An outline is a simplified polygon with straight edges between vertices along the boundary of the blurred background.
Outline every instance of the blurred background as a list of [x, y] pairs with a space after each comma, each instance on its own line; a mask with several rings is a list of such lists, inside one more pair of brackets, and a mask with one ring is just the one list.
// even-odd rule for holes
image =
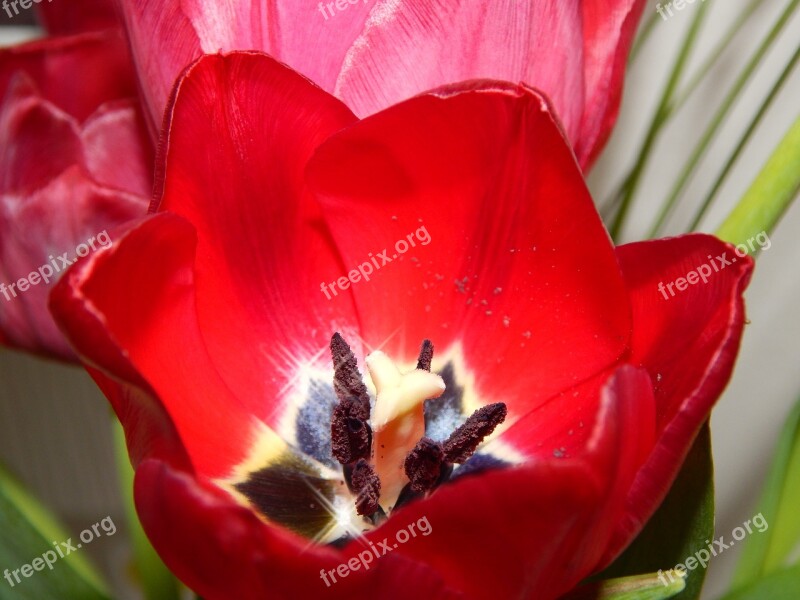
[[[109, 515], [120, 529], [113, 537], [103, 538], [85, 548], [115, 587], [115, 597], [125, 600], [138, 598], [128, 585], [128, 549], [114, 463], [109, 406], [86, 374], [77, 369], [0, 349], [0, 461], [11, 469], [54, 511], [74, 534]], [[712, 427], [716, 474], [717, 506], [716, 535], [729, 536], [733, 529], [752, 517], [781, 427], [800, 390], [800, 276], [800, 207], [795, 203], [773, 234], [771, 247], [760, 255], [753, 280], [746, 294], [749, 319], [735, 375], [713, 414]], [[764, 0], [749, 19], [700, 86], [665, 129], [654, 150], [653, 159], [644, 175], [623, 236], [626, 242], [646, 238], [658, 209], [727, 91], [787, 4], [776, 0]], [[598, 204], [608, 198], [634, 162], [677, 53], [699, 4], [699, 0], [665, 20], [657, 16], [649, 36], [630, 67], [620, 119], [610, 144], [588, 179]], [[664, 233], [671, 235], [682, 233], [760, 104], [800, 43], [800, 14], [795, 14], [737, 101], [706, 156], [702, 159]], [[699, 228], [713, 232], [741, 196], [800, 110], [800, 72], [794, 71], [789, 78], [717, 196], [717, 200]], [[743, 0], [709, 1], [711, 6], [685, 73], [698, 69], [749, 1]], [[739, 553], [735, 546], [712, 560], [703, 598], [715, 598], [724, 591]], [[0, 47], [38, 36], [30, 9], [11, 19], [0, 10]], [[648, 2], [643, 22], [656, 14], [656, 3]]]

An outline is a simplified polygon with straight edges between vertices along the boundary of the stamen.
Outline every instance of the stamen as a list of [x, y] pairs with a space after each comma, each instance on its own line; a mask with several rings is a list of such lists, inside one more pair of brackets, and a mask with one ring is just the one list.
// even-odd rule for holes
[[346, 398], [356, 398], [364, 405], [368, 420], [370, 408], [368, 392], [358, 368], [356, 358], [351, 349], [341, 335], [337, 332], [332, 337], [330, 346], [334, 368], [334, 390], [337, 397], [340, 401]]
[[371, 454], [372, 431], [368, 422], [369, 416], [369, 409], [365, 410], [363, 403], [356, 398], [350, 397], [341, 400], [333, 409], [331, 424], [331, 450], [333, 455], [339, 463], [345, 465], [353, 463], [361, 459], [369, 459]]
[[351, 482], [353, 491], [356, 495], [356, 510], [359, 515], [370, 516], [379, 511], [380, 507], [379, 502], [381, 487], [381, 483], [379, 478], [372, 465], [362, 458], [358, 460], [353, 468], [351, 476]]
[[[366, 364], [377, 392], [375, 415], [371, 414], [370, 399], [352, 350], [340, 334], [332, 335], [330, 345], [334, 368], [334, 390], [338, 400], [332, 411], [331, 424], [331, 452], [342, 468], [347, 487], [354, 494], [357, 513], [375, 525], [387, 517], [380, 504], [382, 480], [389, 486], [384, 490], [389, 502], [394, 501], [393, 510], [428, 494], [449, 479], [454, 471], [454, 463], [463, 464], [472, 456], [483, 441], [507, 416], [506, 404], [501, 403], [491, 404], [476, 411], [442, 443], [424, 435], [425, 421], [419, 407], [442, 395], [446, 386], [441, 376], [431, 372], [434, 347], [430, 340], [423, 340], [415, 370], [404, 374], [383, 352], [375, 351], [366, 357]], [[458, 413], [451, 426], [460, 421], [461, 402], [452, 408]], [[404, 452], [415, 440], [419, 440], [410, 452], [403, 458]], [[378, 449], [373, 466], [373, 442]], [[409, 481], [407, 485], [402, 484], [403, 470]]]
[[350, 490], [356, 495], [356, 509], [358, 514], [375, 520], [385, 515], [379, 503], [381, 488], [381, 481], [373, 466], [369, 462], [372, 452], [372, 430], [370, 424], [370, 403], [368, 393], [358, 368], [356, 359], [351, 349], [339, 333], [334, 333], [330, 345], [334, 368], [334, 390], [339, 401], [333, 409], [331, 421], [331, 450], [333, 455], [343, 466], [344, 477]]
[[412, 491], [419, 493], [425, 493], [433, 489], [439, 481], [441, 476], [444, 457], [444, 452], [441, 444], [427, 437], [423, 437], [407, 456], [404, 464], [405, 472], [409, 479]]
[[371, 454], [372, 432], [369, 422], [370, 416], [369, 397], [358, 368], [356, 359], [349, 346], [338, 332], [332, 336], [330, 345], [334, 369], [334, 390], [339, 400], [332, 413], [331, 428], [331, 436], [332, 454], [341, 464], [346, 465], [353, 463], [360, 459], [369, 459]]
[[434, 349], [432, 342], [427, 339], [423, 341], [417, 364], [416, 369], [422, 370], [430, 372]]
[[454, 431], [443, 444], [443, 448], [446, 461], [452, 463], [462, 463], [469, 459], [486, 436], [490, 435], [498, 425], [504, 421], [507, 415], [507, 406], [503, 403], [495, 403], [480, 408], [468, 418], [466, 422]]

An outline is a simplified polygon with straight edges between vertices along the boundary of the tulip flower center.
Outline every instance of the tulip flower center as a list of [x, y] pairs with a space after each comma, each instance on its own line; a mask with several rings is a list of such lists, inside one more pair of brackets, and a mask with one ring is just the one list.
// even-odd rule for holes
[[384, 353], [377, 351], [367, 356], [366, 363], [377, 393], [374, 414], [354, 356], [344, 339], [337, 333], [332, 338], [331, 349], [334, 366], [334, 390], [338, 399], [331, 418], [331, 453], [341, 465], [348, 488], [355, 496], [356, 511], [374, 524], [386, 517], [386, 512], [380, 502], [382, 495], [393, 502], [393, 508], [424, 496], [449, 479], [455, 464], [462, 464], [472, 457], [479, 445], [505, 419], [507, 412], [505, 404], [497, 403], [480, 408], [441, 442], [425, 437], [425, 403], [441, 396], [446, 388], [443, 377], [430, 372], [434, 346], [427, 339], [423, 343], [416, 369], [404, 375]]
[[488, 404], [469, 415], [465, 411], [466, 386], [459, 385], [454, 361], [448, 360], [438, 373], [431, 372], [433, 345], [425, 340], [415, 369], [403, 373], [385, 353], [378, 351], [366, 356], [366, 365], [377, 395], [371, 398], [349, 345], [336, 333], [330, 345], [334, 368], [333, 382], [321, 372], [310, 375], [293, 412], [287, 413], [286, 426], [278, 432], [267, 428], [258, 435], [250, 453], [221, 484], [270, 523], [277, 523], [315, 542], [336, 544], [357, 537], [362, 531], [377, 526], [399, 507], [435, 492], [436, 488], [459, 477], [513, 464], [515, 457], [500, 444], [491, 449], [478, 447], [507, 416], [504, 403]]

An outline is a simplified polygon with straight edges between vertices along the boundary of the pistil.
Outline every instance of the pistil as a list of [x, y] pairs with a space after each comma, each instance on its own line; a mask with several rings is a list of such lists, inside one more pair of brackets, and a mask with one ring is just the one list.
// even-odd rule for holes
[[506, 418], [507, 410], [504, 403], [491, 404], [477, 410], [442, 443], [424, 436], [425, 428], [422, 406], [424, 402], [440, 396], [445, 390], [444, 382], [440, 376], [431, 372], [434, 347], [428, 339], [423, 342], [415, 370], [403, 374], [383, 352], [375, 351], [367, 357], [366, 363], [377, 392], [374, 414], [353, 353], [341, 335], [336, 333], [331, 340], [331, 353], [334, 365], [334, 388], [338, 401], [334, 408], [331, 423], [331, 453], [342, 466], [345, 479], [350, 490], [355, 496], [356, 512], [375, 523], [386, 516], [380, 503], [381, 494], [397, 507], [409, 501], [424, 496], [449, 479], [455, 464], [463, 464], [474, 454], [478, 447]]

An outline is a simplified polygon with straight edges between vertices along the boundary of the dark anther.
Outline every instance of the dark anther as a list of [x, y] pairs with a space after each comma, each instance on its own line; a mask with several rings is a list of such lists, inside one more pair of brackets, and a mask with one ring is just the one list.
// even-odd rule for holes
[[337, 398], [341, 401], [347, 398], [357, 398], [365, 408], [368, 419], [370, 409], [368, 392], [362, 380], [361, 373], [359, 372], [356, 359], [350, 347], [338, 332], [332, 336], [330, 344], [331, 353], [334, 367], [334, 388]]
[[369, 459], [371, 454], [372, 432], [368, 422], [369, 416], [369, 411], [364, 409], [363, 403], [356, 398], [343, 398], [333, 409], [331, 424], [331, 450], [333, 455], [339, 463], [345, 465], [356, 462], [360, 459]]
[[368, 518], [374, 524], [386, 516], [379, 504], [381, 481], [373, 466], [368, 462], [371, 456], [372, 432], [369, 422], [370, 416], [370, 403], [368, 393], [358, 368], [356, 359], [349, 346], [338, 332], [332, 336], [330, 346], [334, 369], [334, 390], [339, 402], [333, 408], [331, 420], [331, 451], [336, 460], [343, 465], [343, 473], [349, 489], [356, 495], [356, 505], [357, 513]]
[[423, 341], [417, 364], [416, 369], [423, 370], [430, 372], [434, 348], [432, 342], [427, 339]]
[[396, 502], [395, 508], [408, 503], [428, 493], [449, 479], [453, 471], [453, 463], [462, 463], [469, 459], [486, 436], [490, 435], [497, 426], [504, 421], [507, 415], [507, 406], [501, 402], [483, 407], [476, 411], [442, 443], [423, 437], [406, 457], [404, 465], [405, 472], [410, 482]]
[[381, 482], [373, 466], [363, 459], [357, 461], [352, 470], [351, 479], [353, 491], [356, 495], [356, 510], [359, 515], [370, 516], [379, 511], [380, 507], [379, 502], [381, 487]]
[[504, 421], [507, 415], [507, 406], [503, 403], [495, 403], [483, 407], [473, 413], [466, 421], [453, 432], [443, 444], [443, 448], [446, 461], [452, 463], [463, 463], [473, 454], [485, 437], [491, 434], [498, 425]]
[[424, 493], [433, 489], [439, 481], [441, 476], [444, 457], [444, 452], [441, 444], [427, 437], [423, 437], [406, 457], [404, 465], [405, 472], [409, 479], [412, 491], [419, 493]]

